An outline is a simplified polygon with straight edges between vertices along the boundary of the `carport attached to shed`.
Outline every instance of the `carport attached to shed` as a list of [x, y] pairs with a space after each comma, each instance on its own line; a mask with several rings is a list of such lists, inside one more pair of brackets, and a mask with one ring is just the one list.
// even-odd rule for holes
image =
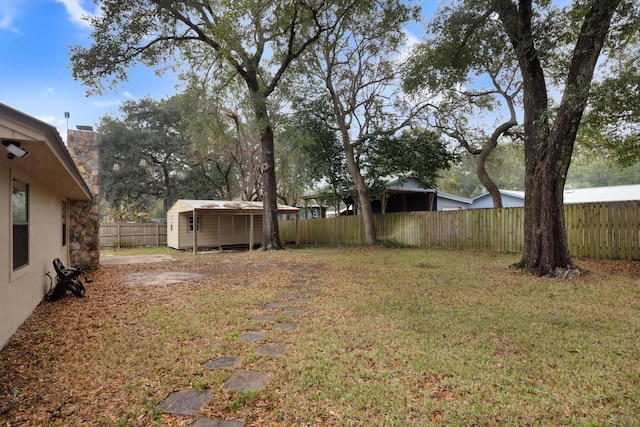
[[[240, 245], [248, 245], [251, 249], [256, 242], [262, 242], [263, 202], [257, 202], [203, 200], [188, 200], [180, 199], [167, 211], [167, 246], [180, 250], [191, 249], [196, 253], [197, 249], [212, 248], [219, 248]], [[298, 208], [278, 204], [278, 214], [296, 215], [300, 212]]]

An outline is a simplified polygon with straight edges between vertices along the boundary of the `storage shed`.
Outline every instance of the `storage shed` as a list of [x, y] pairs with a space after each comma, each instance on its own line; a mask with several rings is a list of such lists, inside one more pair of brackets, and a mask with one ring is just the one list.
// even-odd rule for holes
[[[236, 246], [247, 246], [251, 249], [262, 240], [263, 202], [200, 200], [190, 200], [180, 199], [167, 211], [167, 245], [172, 248], [182, 250], [190, 249], [195, 252], [199, 249], [221, 248]], [[299, 208], [283, 205], [278, 205], [278, 213], [282, 215], [295, 215], [298, 220]]]

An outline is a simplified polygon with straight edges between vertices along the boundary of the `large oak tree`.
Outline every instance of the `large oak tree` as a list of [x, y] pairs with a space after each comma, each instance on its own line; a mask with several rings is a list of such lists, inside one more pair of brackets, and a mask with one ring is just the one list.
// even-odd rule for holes
[[525, 154], [525, 189], [524, 248], [522, 258], [515, 266], [538, 275], [554, 275], [576, 268], [569, 251], [563, 208], [563, 191], [579, 126], [588, 101], [595, 70], [604, 47], [619, 48], [618, 42], [627, 42], [637, 37], [620, 37], [621, 33], [637, 34], [638, 26], [629, 25], [629, 20], [638, 19], [638, 4], [631, 0], [594, 0], [576, 1], [565, 9], [545, 0], [461, 0], [441, 9], [442, 28], [451, 28], [439, 36], [455, 38], [460, 49], [451, 58], [452, 62], [473, 60], [478, 52], [473, 45], [473, 34], [479, 29], [498, 22], [516, 59], [523, 86], [523, 119]]
[[[327, 16], [339, 20], [351, 1], [261, 0], [222, 1], [218, 0], [185, 0], [181, 1], [149, 0], [134, 1], [102, 0], [100, 13], [90, 19], [92, 44], [89, 48], [75, 46], [70, 50], [74, 77], [95, 91], [99, 91], [127, 78], [127, 70], [137, 63], [161, 67], [168, 65], [167, 58], [179, 58], [178, 66], [197, 68], [203, 61], [207, 60], [240, 76], [245, 83], [250, 96], [253, 113], [260, 126], [260, 140], [262, 151], [263, 202], [264, 206], [262, 249], [282, 249], [278, 231], [274, 147], [274, 133], [268, 106], [269, 97], [274, 92], [288, 68], [329, 26], [322, 18]], [[217, 73], [216, 76], [230, 78], [229, 74]]]

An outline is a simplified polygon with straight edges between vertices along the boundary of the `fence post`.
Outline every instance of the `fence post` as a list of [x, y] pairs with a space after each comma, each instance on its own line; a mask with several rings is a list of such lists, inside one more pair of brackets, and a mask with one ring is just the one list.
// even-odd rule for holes
[[160, 238], [159, 225], [160, 224], [156, 223], [156, 247], [159, 247], [160, 245]]
[[121, 247], [120, 225], [118, 222], [117, 227], [117, 249], [119, 250]]

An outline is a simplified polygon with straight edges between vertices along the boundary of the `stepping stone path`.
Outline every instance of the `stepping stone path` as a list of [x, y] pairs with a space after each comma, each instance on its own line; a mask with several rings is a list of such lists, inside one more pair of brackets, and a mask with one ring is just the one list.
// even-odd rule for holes
[[260, 356], [276, 356], [284, 354], [286, 350], [286, 344], [263, 344], [257, 349], [256, 354]]
[[275, 330], [279, 330], [289, 332], [293, 332], [297, 331], [298, 327], [298, 323], [277, 323], [273, 326]]
[[284, 308], [288, 306], [288, 303], [284, 302], [272, 302], [274, 303], [269, 303], [264, 306], [265, 309], [268, 310]]
[[217, 358], [209, 362], [204, 365], [206, 369], [227, 368], [235, 368], [239, 367], [241, 358], [239, 356], [225, 355]]
[[161, 409], [166, 413], [181, 415], [188, 415], [192, 416], [197, 415], [200, 411], [214, 396], [214, 392], [210, 390], [182, 389], [172, 394], [159, 404], [156, 406]]
[[239, 339], [241, 340], [248, 341], [262, 341], [263, 339], [264, 334], [261, 332], [253, 331], [249, 331], [240, 335]]
[[[278, 295], [279, 300], [265, 304], [262, 308], [265, 312], [253, 318], [256, 323], [272, 323], [275, 331], [292, 333], [297, 331], [300, 326], [295, 322], [278, 321], [278, 316], [272, 313], [279, 309], [281, 316], [297, 315], [305, 313], [305, 308], [296, 305], [311, 303], [313, 297], [319, 294], [317, 287], [322, 284], [312, 275], [312, 270], [306, 271], [298, 267], [291, 267], [292, 273], [298, 275], [307, 275], [307, 279], [298, 277], [292, 280], [293, 284], [287, 287], [287, 291]], [[240, 369], [242, 358], [236, 355], [222, 355], [204, 364], [205, 369], [235, 369], [223, 386], [224, 390], [249, 392], [261, 390], [271, 373]], [[215, 393], [211, 390], [198, 390], [189, 388], [177, 391], [158, 404], [157, 408], [171, 414], [197, 416], [204, 406], [213, 399]], [[212, 418], [199, 418], [189, 426], [196, 427], [245, 427], [245, 422], [238, 420], [227, 420]], [[282, 343], [267, 343], [260, 345], [256, 351], [257, 356], [271, 357], [280, 356], [286, 353], [287, 345]], [[243, 341], [260, 342], [264, 340], [264, 333], [259, 331], [246, 331], [240, 335], [239, 339]], [[267, 266], [272, 262], [268, 260], [256, 265], [260, 266]], [[235, 285], [242, 286], [248, 286], [249, 282], [243, 281]], [[252, 261], [247, 261], [247, 266]], [[315, 289], [309, 289], [310, 285]]]
[[225, 382], [224, 389], [232, 391], [256, 391], [261, 389], [265, 380], [269, 377], [271, 373], [240, 369], [235, 371], [226, 383]]

